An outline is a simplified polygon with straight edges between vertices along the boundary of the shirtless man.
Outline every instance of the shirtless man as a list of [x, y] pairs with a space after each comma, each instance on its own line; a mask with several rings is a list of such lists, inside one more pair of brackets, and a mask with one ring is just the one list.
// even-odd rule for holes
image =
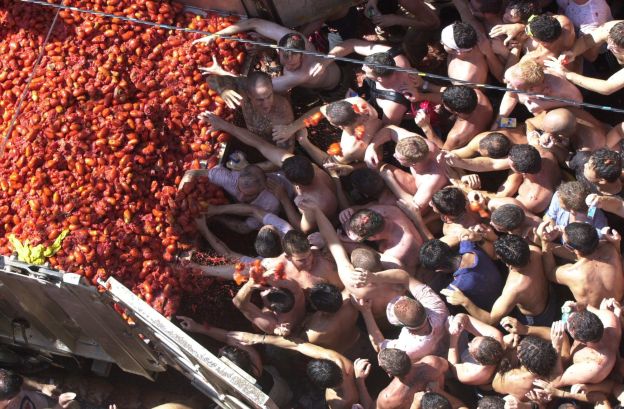
[[[318, 73], [314, 69], [318, 60], [317, 57], [302, 54], [292, 51], [286, 51], [278, 50], [281, 65], [285, 68], [282, 75], [272, 79], [274, 91], [281, 94], [287, 93], [290, 89], [299, 86], [316, 90], [320, 93], [321, 97], [328, 101], [333, 101], [343, 98], [347, 88], [349, 79], [341, 70], [339, 66], [334, 63], [329, 64]], [[269, 21], [255, 18], [242, 20], [211, 35], [195, 40], [195, 43], [212, 43], [220, 35], [231, 35], [247, 31], [254, 31], [262, 36], [277, 42], [279, 46], [301, 50], [316, 51], [313, 45], [306, 40], [305, 36], [292, 30]]]
[[558, 57], [561, 53], [570, 49], [574, 45], [576, 38], [574, 26], [570, 19], [564, 15], [556, 15], [554, 16], [543, 14], [531, 19], [526, 26], [526, 32], [529, 36], [523, 47], [526, 52], [520, 61], [534, 61], [543, 65], [545, 59], [549, 57]]
[[[369, 372], [365, 369], [357, 383], [360, 401], [365, 409], [410, 409], [415, 393], [425, 391], [430, 384], [435, 384], [440, 390], [444, 390], [444, 375], [449, 366], [445, 359], [434, 356], [427, 356], [412, 364], [405, 352], [397, 349], [388, 348], [379, 352], [378, 361], [381, 368], [393, 379], [387, 387], [380, 392], [376, 400], [371, 397], [366, 387], [365, 379]], [[362, 365], [364, 368], [370, 367], [368, 360], [358, 360], [356, 365]]]
[[[475, 318], [465, 314], [458, 314], [451, 318], [449, 323], [450, 345], [448, 352], [448, 360], [454, 375], [464, 385], [490, 385], [497, 367], [503, 357], [503, 334], [495, 328], [482, 322]], [[464, 331], [474, 336], [472, 340], [460, 350], [460, 337]]]
[[622, 182], [620, 179], [622, 171], [622, 161], [620, 153], [603, 148], [593, 152], [584, 166], [583, 171], [583, 176], [596, 187], [599, 193], [607, 196], [612, 195], [620, 195], [622, 190]]
[[[318, 206], [328, 217], [333, 217], [337, 209], [337, 202], [334, 185], [329, 175], [311, 162], [305, 156], [295, 155], [273, 145], [243, 128], [238, 127], [210, 113], [206, 112], [200, 116], [209, 122], [212, 129], [225, 131], [242, 142], [255, 148], [270, 161], [281, 168], [288, 180], [294, 184], [297, 195], [295, 204], [302, 199], [310, 200]], [[302, 211], [301, 221], [299, 227], [304, 232], [311, 232], [315, 226], [309, 219], [309, 215]]]
[[497, 159], [506, 157], [512, 145], [519, 144], [527, 144], [527, 139], [524, 127], [501, 129], [494, 132], [490, 131], [482, 132], [473, 137], [468, 144], [460, 148], [452, 150], [451, 153], [462, 159], [466, 159], [478, 156], [482, 156]]
[[455, 187], [446, 187], [434, 194], [429, 205], [435, 213], [439, 215], [444, 224], [442, 232], [444, 236], [457, 235], [469, 228], [477, 225], [481, 222], [478, 214], [467, 209], [468, 203], [464, 194], [461, 190]]
[[441, 33], [441, 42], [448, 55], [447, 62], [448, 76], [451, 78], [480, 84], [487, 83], [488, 65], [485, 57], [477, 46], [477, 33], [471, 25], [463, 22], [459, 22], [450, 25], [444, 28]]
[[531, 246], [519, 236], [513, 235], [507, 235], [497, 239], [494, 243], [495, 254], [508, 267], [509, 271], [502, 293], [494, 303], [492, 310], [488, 311], [478, 307], [460, 291], [456, 290], [447, 299], [451, 304], [463, 306], [470, 315], [487, 324], [494, 325], [516, 308], [518, 309], [518, 316], [521, 321], [530, 325], [549, 326], [556, 319], [558, 312], [555, 298], [549, 295], [549, 284], [543, 270], [541, 250], [535, 246]]
[[355, 385], [353, 363], [342, 355], [332, 350], [309, 343], [298, 341], [292, 341], [279, 336], [270, 336], [240, 332], [229, 332], [229, 337], [245, 345], [265, 344], [299, 352], [311, 359], [307, 365], [307, 374], [312, 383], [325, 391], [325, 398], [329, 409], [351, 409], [354, 404], [358, 402], [358, 390]]
[[594, 227], [586, 223], [575, 222], [567, 225], [564, 230], [563, 241], [572, 250], [578, 259], [574, 264], [567, 264], [557, 267], [551, 249], [553, 245], [552, 241], [558, 236], [558, 231], [552, 228], [552, 224], [544, 221], [538, 232], [542, 239], [542, 251], [544, 270], [549, 280], [569, 287], [576, 301], [597, 308], [603, 298], [614, 298], [621, 301], [624, 291], [624, 278], [622, 274], [622, 264], [619, 250], [621, 237], [615, 230], [605, 228], [603, 235], [605, 242], [599, 242], [597, 233]]

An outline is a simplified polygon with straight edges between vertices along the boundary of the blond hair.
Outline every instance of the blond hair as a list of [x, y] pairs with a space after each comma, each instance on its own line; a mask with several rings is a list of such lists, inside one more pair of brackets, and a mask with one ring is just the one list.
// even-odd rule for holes
[[527, 60], [516, 64], [515, 69], [516, 72], [522, 80], [527, 87], [531, 87], [542, 84], [544, 80], [544, 70], [542, 66], [538, 63], [533, 60]]

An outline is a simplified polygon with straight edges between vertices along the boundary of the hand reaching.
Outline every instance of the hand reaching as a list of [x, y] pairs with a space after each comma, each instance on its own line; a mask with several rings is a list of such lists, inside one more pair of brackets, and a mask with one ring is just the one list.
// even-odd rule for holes
[[481, 183], [479, 175], [475, 174], [469, 174], [461, 177], [461, 182], [468, 188], [472, 190], [476, 190], [481, 188]]
[[294, 129], [290, 124], [288, 125], [274, 125], [272, 133], [272, 140], [276, 143], [284, 144], [289, 142], [292, 138], [292, 137], [298, 129]]
[[368, 359], [358, 358], [354, 361], [354, 374], [356, 379], [365, 379], [369, 376], [371, 367], [371, 365]]
[[206, 111], [198, 115], [198, 119], [209, 122], [211, 130], [218, 131], [222, 131], [229, 128], [232, 125], [226, 121], [218, 116], [208, 111]]
[[323, 164], [323, 168], [332, 176], [343, 177], [341, 176], [346, 176], [353, 172], [354, 168], [350, 165], [342, 164], [331, 161], [332, 162], [327, 162]]
[[214, 54], [212, 58], [213, 64], [209, 67], [198, 67], [199, 70], [205, 75], [218, 75], [222, 76], [224, 75], [228, 76], [233, 75], [227, 71], [221, 67], [221, 66], [218, 62], [215, 55]]
[[243, 98], [240, 94], [235, 91], [230, 89], [225, 89], [227, 90], [222, 91], [220, 95], [226, 104], [230, 109], [235, 109], [235, 108], [240, 106], [243, 99]]
[[416, 114], [414, 118], [415, 123], [421, 128], [426, 128], [431, 126], [429, 117], [426, 112], [422, 109], [419, 109]]
[[555, 321], [551, 327], [551, 341], [552, 345], [558, 353], [561, 353], [562, 348], [564, 340], [565, 332], [565, 323], [562, 321]]
[[523, 32], [524, 28], [524, 24], [504, 24], [500, 25], [497, 25], [492, 28], [489, 33], [489, 37], [493, 38], [504, 35], [506, 37], [503, 43], [506, 46], [521, 33]]
[[176, 317], [180, 322], [179, 324], [182, 329], [188, 332], [197, 332], [203, 328], [203, 325], [200, 324], [191, 318], [186, 316], [181, 316], [176, 316]]
[[212, 35], [205, 36], [197, 39], [192, 42], [192, 44], [203, 44], [210, 45], [219, 37], [215, 35], [210, 34]]
[[380, 165], [380, 161], [377, 153], [376, 150], [372, 144], [366, 148], [364, 160], [368, 167], [373, 169], [377, 169]]
[[452, 305], [460, 306], [464, 306], [469, 300], [461, 290], [455, 286], [451, 284], [451, 289], [444, 289], [440, 291], [440, 295], [441, 294], [446, 297], [447, 302]]
[[544, 60], [545, 72], [549, 74], [557, 76], [565, 79], [566, 74], [570, 72], [563, 64], [563, 60], [564, 56], [560, 56], [559, 58], [549, 57]]
[[512, 317], [508, 316], [500, 320], [500, 325], [508, 332], [512, 334], [525, 335], [528, 333], [528, 327], [520, 322], [516, 319]]

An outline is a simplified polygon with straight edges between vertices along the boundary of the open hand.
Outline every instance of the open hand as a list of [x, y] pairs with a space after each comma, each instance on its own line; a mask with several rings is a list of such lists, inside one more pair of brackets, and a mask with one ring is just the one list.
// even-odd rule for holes
[[230, 89], [226, 89], [220, 93], [221, 98], [223, 99], [226, 104], [230, 109], [234, 109], [239, 106], [240, 106], [243, 99], [243, 98], [240, 94], [235, 91]]
[[565, 75], [570, 71], [563, 65], [563, 56], [558, 57], [560, 58], [549, 57], [544, 60], [545, 72], [559, 77], [565, 78]]
[[209, 67], [198, 67], [199, 71], [201, 71], [203, 75], [221, 75], [219, 76], [227, 75], [227, 76], [231, 75], [229, 72], [222, 68], [222, 67], [218, 62], [215, 55], [214, 54], [212, 58], [213, 64]]

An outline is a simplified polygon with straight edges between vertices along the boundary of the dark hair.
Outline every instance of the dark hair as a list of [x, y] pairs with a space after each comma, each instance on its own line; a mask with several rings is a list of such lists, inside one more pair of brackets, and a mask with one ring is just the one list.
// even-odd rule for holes
[[587, 185], [579, 181], [563, 182], [557, 189], [558, 198], [562, 201], [563, 205], [570, 210], [577, 211], [583, 211], [587, 210], [587, 205], [585, 201], [586, 197], [591, 193]]
[[482, 365], [498, 365], [503, 357], [504, 351], [502, 346], [499, 341], [492, 337], [488, 336], [482, 337], [478, 347], [474, 352], [473, 358]]
[[348, 223], [350, 230], [360, 237], [366, 239], [380, 232], [384, 229], [385, 222], [382, 215], [370, 209], [363, 209], [354, 213], [351, 217]]
[[266, 300], [268, 304], [267, 308], [273, 311], [281, 313], [286, 313], [292, 310], [294, 306], [295, 302], [295, 298], [292, 292], [288, 289], [284, 288], [272, 287], [266, 296]]
[[516, 267], [522, 267], [527, 265], [530, 260], [530, 249], [528, 244], [522, 237], [512, 234], [508, 234], [497, 239], [494, 243], [494, 248], [496, 255], [500, 258], [503, 263]]
[[464, 213], [466, 209], [467, 201], [463, 193], [460, 189], [453, 187], [445, 187], [434, 194], [432, 198], [432, 202], [440, 213], [445, 216], [456, 217]]
[[385, 348], [380, 351], [378, 355], [378, 362], [380, 367], [393, 376], [403, 376], [409, 373], [411, 368], [411, 360], [405, 351], [393, 348]]
[[491, 215], [491, 222], [503, 228], [508, 231], [514, 230], [522, 225], [524, 221], [526, 216], [523, 210], [520, 206], [513, 204], [504, 204], [494, 210]]
[[609, 34], [610, 35], [608, 35], [617, 46], [621, 48], [624, 48], [624, 22], [620, 22], [616, 24], [610, 29]]
[[547, 377], [554, 368], [557, 362], [558, 356], [556, 351], [550, 342], [544, 340], [534, 336], [527, 336], [520, 342], [517, 353], [518, 357], [521, 364], [529, 371], [539, 376]]
[[381, 271], [383, 267], [382, 267], [379, 253], [371, 249], [363, 247], [358, 247], [352, 251], [350, 256], [350, 260], [354, 268], [358, 268], [364, 270], [364, 271], [375, 272]]
[[224, 356], [231, 361], [241, 369], [250, 374], [254, 376], [252, 362], [248, 352], [236, 346], [227, 345], [220, 349], [218, 356], [220, 357]]
[[309, 300], [313, 307], [318, 311], [333, 313], [339, 311], [342, 306], [343, 302], [341, 291], [334, 285], [327, 283], [318, 283], [309, 290]]
[[453, 37], [457, 46], [462, 49], [470, 49], [477, 45], [478, 39], [476, 30], [469, 24], [461, 22], [456, 22], [458, 23], [453, 24]]
[[592, 153], [589, 159], [589, 164], [595, 171], [597, 176], [609, 182], [615, 182], [620, 177], [622, 170], [622, 161], [618, 152], [610, 150], [606, 148], [601, 148]]
[[587, 310], [581, 310], [583, 311], [576, 312], [570, 315], [567, 322], [567, 328], [574, 339], [584, 343], [593, 342], [597, 342], [602, 339], [604, 332], [604, 325], [597, 315]]
[[429, 153], [429, 149], [427, 144], [423, 137], [418, 136], [414, 136], [399, 140], [396, 145], [395, 150], [407, 159], [412, 162], [419, 162], [425, 159]]
[[540, 10], [538, 3], [534, 1], [530, 0], [510, 0], [507, 5], [507, 9], [516, 10], [518, 14], [520, 21], [526, 24], [529, 18], [533, 15], [539, 14]]
[[518, 172], [532, 174], [538, 173], [541, 169], [541, 157], [538, 150], [533, 146], [526, 144], [519, 144], [513, 146], [510, 150], [509, 157], [512, 162], [514, 167]]
[[393, 310], [396, 317], [403, 325], [407, 327], [416, 328], [423, 324], [427, 318], [427, 314], [423, 305], [417, 300], [411, 298], [403, 297], [396, 302], [393, 307]]
[[295, 254], [299, 254], [308, 252], [311, 248], [310, 244], [306, 235], [301, 232], [297, 230], [289, 230], [284, 236], [282, 240], [282, 246], [284, 251], [286, 255], [291, 256]]
[[354, 124], [357, 119], [357, 115], [353, 108], [353, 104], [345, 100], [341, 100], [329, 104], [326, 108], [326, 115], [330, 122], [337, 126], [350, 126]]
[[343, 380], [343, 375], [341, 370], [335, 362], [325, 359], [313, 359], [307, 365], [307, 369], [306, 371], [309, 378], [316, 386], [322, 389], [333, 388], [339, 386]]
[[282, 252], [281, 239], [279, 235], [274, 229], [267, 226], [263, 226], [258, 232], [254, 243], [254, 247], [258, 255], [265, 258], [270, 258], [279, 256]]
[[20, 393], [23, 382], [23, 378], [19, 375], [12, 371], [0, 368], [0, 400], [8, 400], [12, 399]]
[[505, 405], [505, 402], [503, 398], [499, 396], [483, 396], [478, 402], [477, 409], [504, 409]]
[[312, 163], [307, 157], [300, 155], [294, 155], [283, 160], [282, 165], [282, 169], [286, 178], [291, 182], [298, 185], [310, 185], [314, 178], [314, 169]]
[[351, 189], [348, 193], [351, 200], [356, 204], [365, 204], [373, 200], [377, 200], [383, 192], [386, 186], [383, 179], [378, 172], [367, 167], [363, 167], [354, 170], [349, 176], [349, 180], [351, 185]]
[[437, 239], [433, 239], [426, 242], [421, 246], [419, 254], [421, 262], [424, 267], [432, 270], [441, 269], [452, 269], [454, 266], [453, 260], [458, 254], [450, 248], [447, 244]]
[[549, 43], [553, 42], [561, 36], [562, 28], [559, 22], [555, 17], [548, 15], [539, 15], [527, 23], [532, 36], [538, 40]]
[[577, 222], [571, 222], [565, 228], [565, 232], [567, 236], [566, 243], [582, 255], [588, 255], [593, 253], [597, 248], [599, 244], [599, 238], [595, 228], [591, 225], [587, 223]]
[[427, 392], [422, 395], [420, 405], [421, 409], [452, 409], [450, 402], [443, 396], [437, 393], [433, 392]]
[[478, 98], [476, 92], [470, 87], [460, 85], [456, 86], [452, 85], [447, 87], [442, 94], [442, 99], [445, 106], [455, 112], [466, 114], [473, 112], [477, 106], [478, 102]]
[[248, 92], [252, 92], [257, 85], [270, 86], [272, 89], [272, 81], [270, 76], [266, 73], [262, 71], [252, 71], [246, 78], [245, 85]]
[[[278, 42], [278, 46], [296, 49], [301, 51], [305, 50], [305, 41], [302, 35], [297, 33], [292, 32], [284, 35]], [[283, 51], [288, 57], [290, 55], [296, 52], [292, 51]]]
[[486, 151], [488, 156], [495, 159], [502, 158], [507, 156], [512, 145], [508, 138], [501, 133], [497, 132], [492, 132], [487, 135], [479, 141], [479, 149]]
[[396, 67], [396, 64], [390, 53], [386, 52], [380, 52], [369, 55], [365, 57], [364, 62], [371, 70], [372, 74], [376, 77], [387, 77], [393, 74], [395, 72], [392, 69], [369, 65], [367, 64], [376, 64], [393, 67]]

